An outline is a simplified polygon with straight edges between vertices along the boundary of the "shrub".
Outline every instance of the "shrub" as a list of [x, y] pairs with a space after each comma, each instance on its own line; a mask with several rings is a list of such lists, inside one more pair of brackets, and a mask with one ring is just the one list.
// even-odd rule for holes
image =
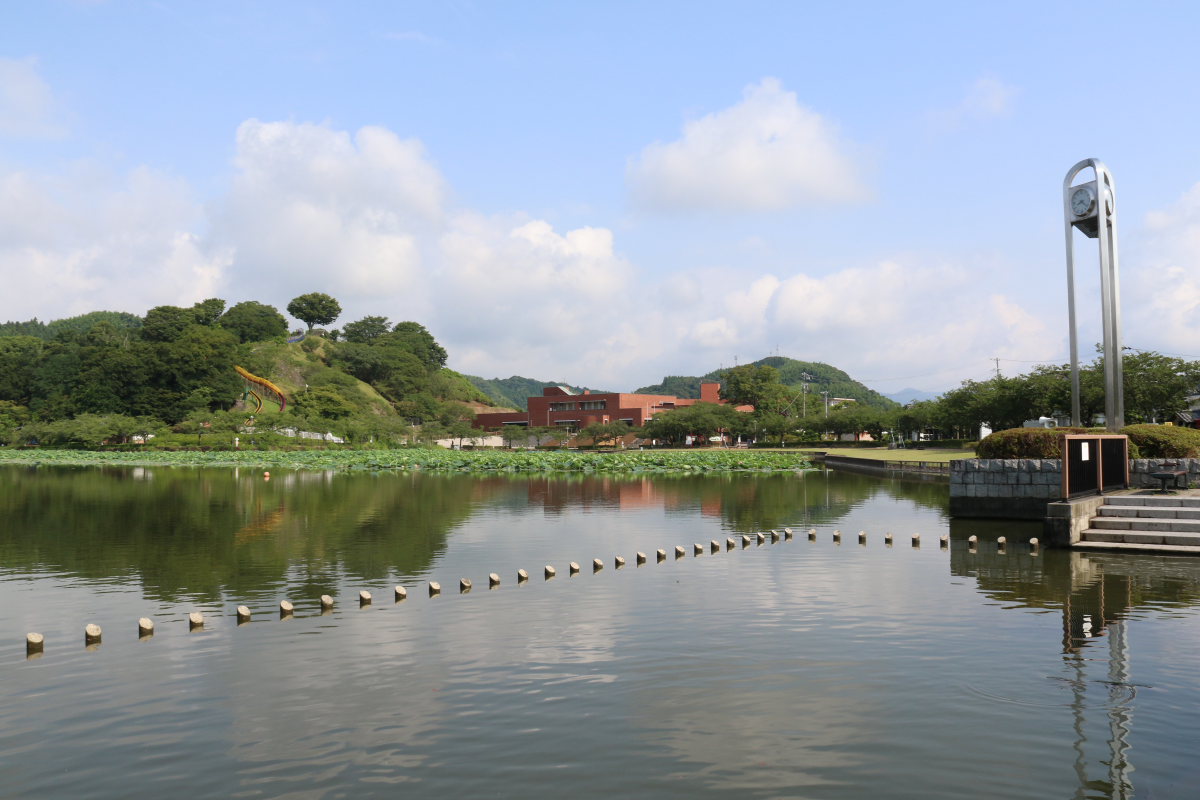
[[979, 442], [975, 452], [979, 458], [992, 459], [1014, 459], [1023, 458], [1046, 459], [1056, 459], [1061, 457], [1059, 437], [1064, 431], [1060, 429], [1032, 428], [1016, 428], [992, 433]]
[[[1173, 426], [1153, 425], [1130, 425], [1121, 429], [1121, 433], [1129, 436], [1131, 444], [1131, 458], [1181, 458], [1200, 457], [1200, 430]], [[1132, 451], [1135, 443], [1140, 454], [1135, 456]]]
[[[976, 457], [990, 459], [1017, 459], [1021, 458], [1052, 459], [1061, 459], [1059, 436], [1063, 434], [1106, 434], [1107, 430], [1076, 427], [1061, 427], [1052, 429], [1038, 428], [1018, 428], [995, 432], [984, 438], [976, 448]], [[1132, 428], [1160, 430], [1161, 426], [1129, 426], [1120, 432], [1130, 436], [1129, 447], [1129, 458], [1158, 457], [1163, 456], [1146, 456], [1140, 445], [1142, 441], [1130, 434]], [[1196, 431], [1196, 446], [1200, 449], [1200, 431]]]

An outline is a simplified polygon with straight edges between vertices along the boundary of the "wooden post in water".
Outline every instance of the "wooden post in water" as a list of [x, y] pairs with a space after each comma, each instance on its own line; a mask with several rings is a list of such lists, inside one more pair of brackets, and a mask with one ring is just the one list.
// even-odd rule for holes
[[40, 655], [43, 651], [44, 647], [44, 638], [42, 634], [34, 632], [27, 633], [26, 643], [27, 657]]
[[656, 552], [657, 561], [661, 562], [665, 560], [667, 556], [666, 552], [662, 549], [658, 549]]
[[193, 612], [189, 614], [189, 627], [190, 631], [203, 630], [204, 620], [203, 615], [198, 612]]
[[398, 585], [394, 587], [394, 596], [395, 602], [399, 602], [406, 599], [407, 593], [405, 587]]
[[154, 622], [149, 618], [141, 618], [138, 622], [138, 626], [139, 638], [142, 639], [153, 636], [154, 632]]
[[359, 592], [359, 596], [360, 608], [367, 606], [371, 604], [372, 598], [371, 594], [367, 590], [363, 590]]
[[675, 551], [675, 555], [676, 559], [682, 558], [685, 554], [685, 549], [681, 546], [676, 546]]
[[555, 570], [551, 565], [547, 565], [544, 570], [544, 576], [547, 581], [555, 576]]
[[599, 558], [593, 559], [593, 570], [594, 574], [602, 570], [603, 568], [603, 562]]
[[287, 618], [293, 616], [294, 609], [292, 604], [286, 600], [281, 600], [279, 606], [280, 615], [281, 619]]
[[460, 593], [463, 594], [470, 592], [472, 585], [471, 581], [465, 577], [460, 580]]
[[320, 598], [320, 603], [322, 610], [332, 609], [334, 602], [333, 598], [328, 595], [322, 595]]
[[639, 566], [646, 563], [647, 558], [645, 554], [640, 551], [636, 553], [636, 562]]
[[520, 584], [524, 583], [528, 581], [529, 577], [528, 573], [524, 569], [519, 569], [517, 575], [518, 573], [518, 583]]
[[439, 582], [430, 581], [428, 584], [428, 589], [430, 597], [440, 595], [441, 589]]
[[489, 576], [489, 588], [494, 588], [500, 586], [500, 579], [497, 573], [490, 573]]
[[579, 565], [575, 562], [569, 562], [569, 575], [577, 575], [580, 569]]
[[247, 606], [242, 605], [237, 607], [236, 611], [237, 615], [237, 624], [240, 626], [249, 622], [251, 618], [251, 612]]

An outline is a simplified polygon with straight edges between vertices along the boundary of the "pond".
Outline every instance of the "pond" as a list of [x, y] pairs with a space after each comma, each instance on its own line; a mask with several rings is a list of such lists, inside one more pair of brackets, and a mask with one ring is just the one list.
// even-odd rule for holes
[[[1030, 526], [950, 521], [946, 485], [820, 471], [771, 475], [529, 478], [271, 471], [245, 469], [0, 467], [0, 782], [11, 797], [264, 797], [319, 798], [394, 796], [404, 791], [444, 797], [1191, 798], [1200, 794], [1200, 563], [1186, 558], [1029, 551]], [[27, 660], [24, 640], [30, 630], [45, 634], [44, 652]], [[84, 647], [86, 623], [102, 626], [100, 646]], [[154, 619], [155, 635], [139, 639], [138, 618]], [[203, 613], [203, 629], [189, 631], [188, 613]], [[236, 606], [249, 606], [252, 621], [238, 625]], [[292, 618], [279, 618], [284, 598], [296, 606]], [[334, 610], [322, 613], [320, 595], [334, 596]], [[772, 544], [769, 530], [796, 532]]]

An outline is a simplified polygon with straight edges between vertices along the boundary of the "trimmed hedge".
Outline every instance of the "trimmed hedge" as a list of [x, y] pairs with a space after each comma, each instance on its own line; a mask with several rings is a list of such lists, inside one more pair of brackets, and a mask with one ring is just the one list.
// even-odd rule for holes
[[1131, 451], [1136, 447], [1142, 455], [1130, 457], [1153, 458], [1189, 458], [1200, 457], [1200, 430], [1174, 426], [1154, 425], [1129, 425], [1119, 431], [1129, 436], [1131, 444]]
[[[1097, 428], [1090, 429], [1079, 427], [1061, 427], [1052, 429], [1040, 428], [1018, 428], [995, 432], [984, 438], [976, 448], [976, 457], [988, 459], [1061, 459], [1059, 436], [1063, 434], [1106, 434], [1108, 430]], [[1163, 430], [1187, 431], [1185, 429], [1146, 425], [1124, 427], [1120, 432], [1130, 436], [1129, 458], [1185, 457], [1173, 453], [1164, 455], [1148, 454], [1146, 447], [1153, 443], [1152, 433]], [[1197, 454], [1200, 454], [1200, 431], [1188, 431], [1196, 435]], [[1151, 435], [1142, 435], [1142, 430], [1149, 430]], [[1155, 447], [1152, 452], [1159, 453], [1159, 448]]]

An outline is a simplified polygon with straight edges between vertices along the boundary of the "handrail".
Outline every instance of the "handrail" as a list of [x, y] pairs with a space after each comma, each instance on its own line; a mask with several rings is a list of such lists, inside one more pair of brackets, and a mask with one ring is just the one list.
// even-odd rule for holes
[[282, 390], [274, 384], [266, 379], [255, 376], [239, 366], [235, 365], [235, 369], [239, 375], [249, 382], [259, 385], [275, 396], [279, 404], [280, 413], [284, 411], [286, 406], [286, 399]]

